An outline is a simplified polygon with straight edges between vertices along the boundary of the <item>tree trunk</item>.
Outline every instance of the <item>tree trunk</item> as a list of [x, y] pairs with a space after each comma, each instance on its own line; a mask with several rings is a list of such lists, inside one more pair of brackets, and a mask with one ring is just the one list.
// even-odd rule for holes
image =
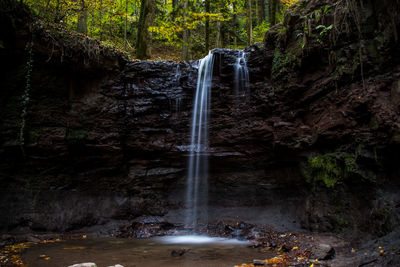
[[87, 19], [88, 17], [87, 12], [86, 10], [82, 10], [80, 11], [79, 12], [77, 26], [77, 32], [81, 33], [85, 35], [87, 35]]
[[103, 5], [102, 0], [100, 0], [99, 13], [99, 30], [100, 34], [99, 38], [101, 42], [102, 41], [102, 37], [103, 31], [102, 27], [103, 25], [102, 26], [103, 10]]
[[275, 25], [276, 23], [276, 14], [277, 4], [277, 0], [270, 0], [269, 6], [270, 10], [270, 21], [269, 21], [271, 26]]
[[91, 10], [90, 15], [90, 32], [87, 34], [91, 37], [93, 37], [93, 26], [95, 21], [95, 17], [94, 12], [95, 11]]
[[248, 37], [247, 44], [248, 46], [252, 44], [252, 0], [248, 0], [247, 12], [248, 14]]
[[[210, 20], [208, 16], [206, 17], [205, 26], [205, 45], [206, 51], [207, 53], [210, 49], [210, 29], [209, 24]], [[210, 0], [205, 0], [205, 8], [206, 13], [210, 13]]]
[[176, 11], [178, 6], [178, 0], [172, 0], [172, 11], [171, 16], [172, 14], [172, 19], [174, 20], [176, 15]]
[[55, 13], [54, 19], [54, 23], [57, 23], [58, 22], [59, 12], [59, 7], [60, 3], [59, 0], [57, 0], [56, 4]]
[[265, 9], [265, 0], [258, 0], [258, 18], [259, 24], [262, 24], [265, 20], [266, 16]]
[[189, 40], [189, 35], [186, 23], [186, 12], [188, 8], [188, 0], [185, 0], [184, 3], [183, 23], [184, 30], [183, 31], [183, 35], [182, 54], [182, 60], [184, 61], [188, 61]]
[[256, 22], [256, 26], [257, 26], [262, 22], [260, 21], [259, 20], [258, 16], [259, 10], [259, 5], [258, 5], [259, 3], [258, 2], [260, 1], [256, 0], [255, 1], [255, 8]]
[[[216, 34], [215, 47], [217, 48], [221, 48], [221, 23], [220, 19], [221, 19], [220, 15], [218, 16], [218, 20], [216, 26]], [[222, 10], [219, 2], [217, 5], [218, 6], [218, 10], [219, 14], [221, 14], [222, 14]]]
[[154, 0], [142, 0], [141, 2], [140, 15], [138, 27], [137, 37], [136, 50], [136, 54], [137, 58], [142, 59], [147, 59], [151, 57], [151, 38], [152, 36], [148, 29], [152, 25], [154, 18]]
[[127, 43], [127, 21], [128, 5], [128, 0], [125, 0], [125, 17], [124, 32], [124, 49], [126, 49]]
[[221, 46], [221, 23], [222, 22], [218, 21], [217, 22], [216, 28], [217, 26], [216, 33], [216, 37], [215, 46], [216, 48], [220, 48]]
[[172, 0], [172, 8], [175, 10], [176, 9], [178, 4], [178, 0]]
[[233, 28], [233, 41], [234, 49], [238, 48], [237, 47], [237, 37], [238, 33], [237, 28], [238, 30], [238, 24], [236, 10], [236, 5], [237, 4], [233, 3], [233, 25], [234, 23]]
[[80, 9], [78, 15], [77, 28], [77, 32], [87, 35], [87, 20], [88, 16], [87, 13], [87, 9], [85, 5], [85, 1], [83, 0], [80, 1], [81, 4]]

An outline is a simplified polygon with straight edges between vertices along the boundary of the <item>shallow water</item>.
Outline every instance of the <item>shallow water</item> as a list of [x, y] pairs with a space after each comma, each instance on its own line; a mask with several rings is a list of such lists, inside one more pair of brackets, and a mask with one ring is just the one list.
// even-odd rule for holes
[[246, 241], [241, 241], [237, 239], [232, 239], [216, 237], [213, 237], [201, 235], [178, 235], [174, 236], [166, 236], [155, 238], [158, 240], [163, 243], [168, 244], [208, 244], [229, 245], [248, 245], [250, 244]]
[[[171, 243], [166, 243], [164, 238], [142, 239], [126, 239], [101, 238], [97, 239], [89, 239], [62, 241], [57, 243], [39, 244], [33, 245], [24, 252], [22, 256], [24, 261], [28, 267], [65, 267], [77, 263], [92, 262], [96, 263], [98, 267], [103, 267], [118, 264], [128, 267], [148, 266], [149, 267], [177, 267], [184, 266], [209, 267], [232, 266], [243, 263], [250, 262], [254, 259], [265, 259], [274, 255], [270, 252], [263, 252], [258, 249], [249, 248], [247, 243], [239, 242], [218, 242], [193, 244]], [[182, 256], [171, 255], [173, 250], [178, 251], [186, 250]], [[46, 260], [44, 255], [50, 258]]]

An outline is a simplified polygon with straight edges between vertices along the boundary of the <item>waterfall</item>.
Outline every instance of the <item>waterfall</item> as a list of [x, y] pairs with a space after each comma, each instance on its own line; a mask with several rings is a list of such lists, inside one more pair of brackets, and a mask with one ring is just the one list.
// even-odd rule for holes
[[185, 227], [196, 229], [199, 220], [207, 220], [208, 190], [208, 154], [209, 149], [208, 144], [208, 123], [210, 107], [210, 94], [211, 90], [214, 56], [211, 50], [208, 55], [199, 61], [198, 76], [196, 91], [194, 100], [192, 120], [190, 146], [189, 150], [190, 154], [188, 166], [187, 186], [186, 197], [186, 210]]
[[181, 73], [179, 63], [176, 67], [175, 72], [175, 77], [174, 75], [175, 81], [176, 82], [179, 84], [180, 76], [181, 78]]
[[238, 51], [238, 55], [234, 66], [235, 76], [234, 85], [235, 95], [238, 96], [245, 96], [248, 88], [249, 86], [249, 75], [247, 66], [246, 61], [245, 54], [243, 50], [239, 50], [241, 51]]

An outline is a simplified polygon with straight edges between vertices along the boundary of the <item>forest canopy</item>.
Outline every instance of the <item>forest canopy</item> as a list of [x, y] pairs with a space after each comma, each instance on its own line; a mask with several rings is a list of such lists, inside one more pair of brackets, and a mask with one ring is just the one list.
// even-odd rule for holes
[[42, 21], [48, 23], [61, 25], [67, 29], [98, 40], [105, 45], [114, 46], [139, 59], [150, 59], [189, 60], [201, 57], [213, 48], [241, 48], [262, 41], [265, 33], [272, 26], [282, 21], [284, 11], [298, 0], [155, 0], [23, 0]]

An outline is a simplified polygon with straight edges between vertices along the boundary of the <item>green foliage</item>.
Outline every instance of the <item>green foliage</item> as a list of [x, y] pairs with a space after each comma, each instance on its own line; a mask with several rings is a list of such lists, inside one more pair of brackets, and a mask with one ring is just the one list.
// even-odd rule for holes
[[253, 30], [253, 41], [257, 43], [258, 42], [262, 42], [264, 38], [265, 33], [269, 30], [270, 26], [269, 25], [266, 21], [263, 21], [262, 23], [256, 26]]
[[[249, 5], [247, 0], [209, 0], [209, 8], [205, 1], [189, 0], [176, 1], [166, 0], [164, 1], [154, 1], [154, 6], [155, 13], [149, 28], [153, 42], [152, 47], [161, 52], [153, 51], [155, 57], [163, 56], [162, 53], [168, 53], [176, 54], [182, 48], [184, 32], [188, 34], [189, 53], [191, 58], [200, 57], [206, 53], [206, 48], [213, 48], [217, 46], [233, 48], [241, 48], [247, 45], [249, 20], [252, 19], [252, 42], [261, 42], [266, 32], [269, 28], [269, 17], [258, 18], [260, 8], [268, 9], [266, 4], [263, 8], [257, 4]], [[141, 5], [141, 0], [26, 0], [24, 1], [36, 15], [46, 23], [54, 23], [72, 31], [77, 31], [90, 37], [100, 40], [103, 44], [115, 46], [133, 55], [137, 41], [137, 35]], [[298, 0], [280, 0], [276, 12], [277, 21], [282, 21], [284, 17], [284, 12]], [[209, 45], [205, 44], [205, 39], [209, 40]], [[187, 2], [187, 9], [183, 7]]]
[[274, 55], [272, 63], [272, 69], [271, 71], [272, 75], [273, 75], [280, 71], [285, 64], [284, 63], [284, 56], [282, 52], [277, 48], [276, 48], [274, 52]]
[[321, 25], [319, 25], [315, 28], [318, 30], [320, 30], [320, 34], [319, 32], [320, 36], [321, 36], [325, 35], [328, 31], [332, 30], [333, 26], [334, 25], [327, 26]]
[[274, 52], [274, 55], [272, 63], [271, 75], [273, 79], [275, 79], [279, 78], [284, 71], [286, 67], [287, 66], [296, 62], [298, 58], [293, 54], [289, 51], [285, 53], [280, 50], [281, 49], [276, 48]]
[[313, 157], [308, 162], [309, 166], [307, 166], [303, 174], [306, 178], [307, 182], [314, 183], [318, 181], [322, 181], [325, 186], [329, 188], [334, 187], [337, 183], [346, 179], [353, 173], [357, 173], [357, 167], [355, 159], [355, 156], [347, 153], [330, 153], [322, 155]]
[[297, 3], [299, 0], [281, 0], [280, 2], [287, 8]]
[[124, 38], [125, 18], [127, 23], [126, 25], [128, 38], [126, 41], [128, 45], [127, 50], [133, 45], [129, 40], [133, 35], [136, 29], [136, 23], [138, 19], [138, 8], [140, 5], [139, 0], [96, 0], [92, 1], [86, 0], [62, 0], [50, 0], [46, 1], [38, 0], [26, 0], [25, 3], [29, 5], [35, 14], [49, 23], [54, 23], [59, 24], [73, 31], [77, 30], [78, 17], [83, 11], [87, 16], [87, 36], [95, 38], [104, 41], [118, 47], [123, 47], [125, 43]]

